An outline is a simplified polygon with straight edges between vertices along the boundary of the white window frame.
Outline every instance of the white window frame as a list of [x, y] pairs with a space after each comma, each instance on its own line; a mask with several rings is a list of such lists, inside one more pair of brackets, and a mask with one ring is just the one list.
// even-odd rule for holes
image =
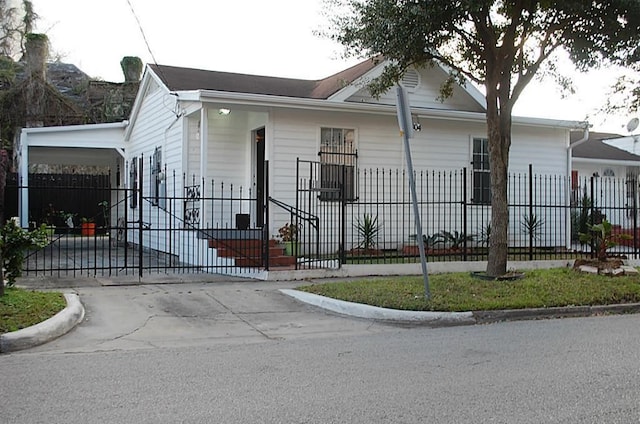
[[[470, 160], [472, 172], [471, 173], [471, 199], [473, 204], [480, 205], [491, 205], [491, 186], [489, 158], [488, 141], [488, 137], [484, 136], [470, 136]], [[478, 150], [476, 142], [483, 143]]]

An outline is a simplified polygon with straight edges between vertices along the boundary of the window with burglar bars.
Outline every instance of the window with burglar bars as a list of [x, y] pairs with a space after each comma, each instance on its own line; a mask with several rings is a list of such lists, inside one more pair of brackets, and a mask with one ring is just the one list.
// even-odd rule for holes
[[131, 196], [129, 204], [130, 208], [134, 209], [137, 207], [138, 193], [137, 195], [138, 185], [138, 157], [133, 157], [130, 163], [129, 170], [129, 185]]
[[349, 201], [353, 201], [357, 199], [356, 190], [355, 171], [357, 164], [357, 153], [355, 143], [355, 129], [335, 128], [322, 127], [319, 157], [321, 166], [320, 171], [321, 190], [320, 199], [327, 201], [338, 201], [343, 200], [341, 194], [344, 193], [344, 200]]
[[152, 202], [152, 204], [163, 208], [165, 207], [166, 199], [166, 187], [164, 183], [164, 174], [162, 171], [162, 153], [160, 147], [156, 147], [152, 158], [151, 169], [151, 184], [150, 191]]
[[473, 172], [472, 191], [473, 189], [472, 202], [478, 204], [491, 205], [490, 175], [488, 143], [488, 138], [473, 138], [472, 155], [472, 166]]

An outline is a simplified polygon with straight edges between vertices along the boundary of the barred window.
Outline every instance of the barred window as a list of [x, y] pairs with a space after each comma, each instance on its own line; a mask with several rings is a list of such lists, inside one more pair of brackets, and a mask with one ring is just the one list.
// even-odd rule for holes
[[491, 205], [490, 168], [489, 163], [488, 138], [473, 138], [472, 155], [472, 167], [473, 173], [472, 180], [472, 202], [478, 204]]
[[322, 127], [320, 133], [321, 139], [319, 152], [321, 168], [320, 172], [321, 188], [320, 200], [329, 201], [354, 201], [356, 198], [356, 190], [355, 171], [357, 163], [357, 152], [355, 146], [355, 129], [335, 128]]

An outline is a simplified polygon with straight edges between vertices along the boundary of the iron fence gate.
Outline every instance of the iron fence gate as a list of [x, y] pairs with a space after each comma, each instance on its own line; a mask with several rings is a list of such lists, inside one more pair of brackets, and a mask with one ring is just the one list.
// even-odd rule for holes
[[253, 196], [252, 189], [180, 175], [155, 172], [145, 178], [142, 158], [136, 165], [136, 184], [129, 187], [116, 187], [93, 185], [75, 185], [59, 187], [19, 186], [18, 192], [28, 194], [30, 205], [38, 205], [37, 199], [46, 194], [56, 200], [74, 193], [76, 197], [87, 191], [101, 193], [100, 200], [92, 203], [92, 208], [80, 210], [74, 202], [62, 204], [48, 203], [45, 213], [36, 213], [30, 207], [31, 228], [45, 224], [50, 242], [45, 248], [27, 253], [23, 275], [92, 276], [142, 275], [146, 273], [217, 273], [240, 276], [252, 276], [268, 268], [266, 259], [269, 255], [263, 229], [255, 225], [257, 199]]

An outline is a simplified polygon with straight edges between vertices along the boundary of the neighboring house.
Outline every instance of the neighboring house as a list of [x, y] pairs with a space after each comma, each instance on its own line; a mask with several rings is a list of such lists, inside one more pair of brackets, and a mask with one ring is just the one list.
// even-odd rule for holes
[[[619, 177], [627, 175], [630, 172], [637, 173], [637, 168], [640, 164], [640, 157], [629, 152], [611, 145], [607, 142], [610, 140], [620, 138], [620, 136], [612, 133], [590, 132], [588, 140], [572, 147], [572, 178], [595, 177]], [[581, 134], [572, 133], [571, 140], [573, 145], [581, 136]]]
[[609, 133], [590, 132], [588, 140], [578, 143], [579, 134], [572, 134], [572, 171], [571, 175], [572, 189], [572, 200], [574, 204], [580, 203], [584, 197], [592, 198], [596, 208], [608, 211], [604, 213], [610, 222], [628, 228], [633, 226], [633, 215], [627, 210], [623, 211], [619, 208], [638, 205], [638, 183], [637, 179], [640, 172], [640, 157], [627, 151], [609, 144], [609, 140], [621, 139], [620, 135]]
[[[91, 140], [91, 148], [100, 143], [112, 153], [114, 168], [122, 184], [132, 188], [142, 178], [143, 190], [154, 197], [145, 213], [152, 225], [169, 220], [203, 230], [237, 228], [237, 214], [248, 216], [249, 228], [262, 228], [269, 237], [296, 213], [312, 213], [320, 220], [316, 229], [326, 252], [339, 248], [324, 233], [339, 223], [334, 222], [339, 188], [347, 203], [367, 197], [383, 197], [398, 189], [382, 183], [365, 185], [361, 170], [406, 170], [405, 158], [397, 121], [394, 89], [376, 99], [369, 95], [363, 84], [381, 73], [384, 63], [366, 59], [359, 64], [325, 79], [314, 81], [217, 72], [158, 65], [147, 65], [128, 123], [28, 129], [22, 131], [22, 174], [26, 173], [32, 157], [45, 149], [78, 148]], [[469, 83], [466, 87], [456, 86], [450, 98], [438, 101], [439, 88], [448, 73], [439, 66], [409, 70], [401, 82], [408, 89], [414, 123], [422, 127], [410, 141], [415, 170], [468, 171], [468, 182], [465, 186], [475, 206], [486, 215], [489, 205], [488, 150], [484, 95]], [[554, 175], [567, 179], [570, 172], [570, 134], [576, 130], [581, 137], [585, 122], [521, 117], [514, 117], [509, 171], [515, 173], [527, 173], [531, 167], [536, 174]], [[199, 204], [196, 211], [188, 206], [191, 194], [203, 195], [204, 188], [218, 184], [235, 191], [229, 197], [247, 200], [234, 210], [215, 204]], [[384, 247], [393, 248], [414, 230], [412, 221], [401, 220], [388, 208], [378, 212], [390, 242]], [[178, 243], [156, 234], [149, 236], [148, 246], [180, 255]], [[301, 205], [301, 180], [306, 182], [315, 204], [325, 205], [322, 209], [310, 210], [311, 205]], [[562, 187], [537, 195], [569, 201], [569, 193]], [[166, 197], [184, 197], [184, 207], [168, 210], [162, 201]], [[560, 246], [567, 245], [567, 234], [552, 234], [545, 244]], [[436, 223], [424, 230], [430, 234], [442, 229], [442, 224]], [[351, 231], [357, 216], [352, 212], [346, 231]], [[511, 201], [526, 194], [510, 192]], [[74, 150], [57, 150], [71, 158]], [[565, 216], [548, 219], [566, 220]], [[275, 199], [271, 204], [265, 196]]]

